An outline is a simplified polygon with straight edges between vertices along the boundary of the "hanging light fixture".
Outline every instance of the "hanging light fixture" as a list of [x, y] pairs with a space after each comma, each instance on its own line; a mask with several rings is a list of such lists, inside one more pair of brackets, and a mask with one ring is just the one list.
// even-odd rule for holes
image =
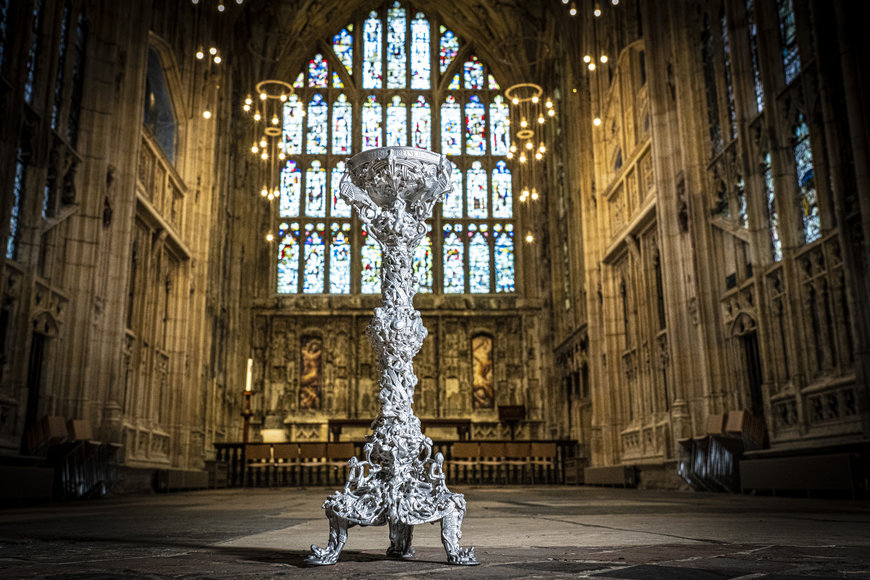
[[284, 81], [268, 79], [257, 83], [255, 89], [256, 99], [249, 93], [245, 98], [242, 105], [243, 112], [249, 115], [249, 139], [252, 144], [250, 148], [251, 153], [257, 157], [261, 175], [259, 180], [262, 184], [259, 192], [261, 197], [271, 202], [280, 195], [279, 185], [281, 166], [286, 157], [283, 141], [283, 128], [282, 124], [284, 104], [293, 92], [292, 86]]
[[544, 127], [547, 121], [555, 117], [555, 108], [551, 99], [545, 97], [541, 86], [534, 83], [520, 83], [510, 87], [504, 92], [511, 106], [512, 131], [511, 144], [507, 157], [517, 161], [516, 178], [521, 188], [519, 200], [522, 204], [529, 200], [536, 200], [540, 197], [537, 188], [540, 170], [538, 164], [544, 160], [547, 148], [544, 142]]

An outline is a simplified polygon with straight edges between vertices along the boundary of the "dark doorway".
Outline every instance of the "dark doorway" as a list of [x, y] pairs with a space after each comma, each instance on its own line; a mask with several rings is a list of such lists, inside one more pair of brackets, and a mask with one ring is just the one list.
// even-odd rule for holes
[[750, 410], [752, 415], [758, 417], [763, 417], [764, 411], [762, 388], [763, 377], [758, 344], [757, 331], [751, 331], [742, 336], [747, 373], [747, 377], [750, 394]]
[[[25, 417], [25, 435], [32, 426], [36, 424], [38, 412], [38, 408], [41, 386], [41, 376], [43, 364], [44, 349], [46, 338], [45, 334], [33, 333], [32, 338], [28, 367], [27, 382], [28, 393]], [[22, 453], [26, 454], [28, 451], [26, 435], [22, 442]]]

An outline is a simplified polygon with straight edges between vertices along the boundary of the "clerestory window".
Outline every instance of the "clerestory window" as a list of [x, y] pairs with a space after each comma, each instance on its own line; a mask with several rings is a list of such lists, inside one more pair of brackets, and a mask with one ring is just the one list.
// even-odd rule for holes
[[420, 293], [515, 293], [515, 227], [512, 175], [505, 161], [510, 144], [508, 107], [499, 84], [473, 49], [431, 14], [392, 1], [377, 10], [363, 13], [319, 45], [293, 83], [294, 92], [284, 104], [282, 145], [286, 160], [281, 170], [279, 199], [274, 214], [277, 233], [277, 292], [285, 294], [308, 293], [380, 293], [381, 248], [338, 195], [338, 186], [348, 157], [363, 150], [386, 146], [413, 146], [447, 154], [457, 167], [453, 174], [455, 191], [435, 209], [428, 233], [414, 254], [414, 271]]

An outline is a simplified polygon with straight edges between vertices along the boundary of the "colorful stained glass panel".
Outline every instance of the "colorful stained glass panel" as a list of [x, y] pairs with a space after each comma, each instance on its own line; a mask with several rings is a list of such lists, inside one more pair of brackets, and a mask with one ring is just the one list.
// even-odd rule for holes
[[440, 72], [443, 74], [457, 55], [459, 47], [459, 40], [452, 31], [448, 30], [443, 26], [440, 27], [441, 36], [440, 40], [439, 59]]
[[510, 144], [509, 117], [509, 109], [502, 95], [496, 95], [490, 105], [491, 143], [491, 154], [497, 156], [507, 155]]
[[431, 293], [433, 289], [433, 258], [431, 240], [431, 234], [427, 233], [422, 239], [420, 243], [415, 249], [413, 261], [413, 269], [417, 284], [417, 292], [424, 293]]
[[333, 105], [333, 114], [332, 121], [333, 125], [332, 136], [332, 153], [338, 155], [348, 155], [351, 153], [352, 125], [352, 106], [348, 101], [346, 95], [340, 94]]
[[382, 130], [382, 106], [377, 102], [377, 98], [371, 94], [366, 100], [363, 106], [362, 114], [363, 150], [381, 147], [383, 131]]
[[495, 264], [495, 293], [509, 293], [515, 291], [514, 241], [513, 239], [514, 233], [512, 224], [497, 224], [494, 226]]
[[490, 251], [488, 241], [488, 224], [470, 224], [468, 228], [469, 244], [468, 249], [469, 271], [469, 285], [471, 293], [488, 293], [490, 289]]
[[500, 86], [492, 74], [488, 74], [488, 88], [491, 90], [500, 90]]
[[305, 215], [312, 217], [325, 217], [326, 209], [326, 171], [321, 165], [320, 161], [314, 160], [309, 168], [306, 172], [305, 197]]
[[487, 185], [487, 176], [479, 161], [475, 161], [472, 166], [468, 171], [467, 178], [467, 216], [471, 218], [488, 218], [487, 205], [488, 190]]
[[293, 84], [294, 89], [295, 88], [303, 88], [305, 85], [305, 74], [302, 72], [300, 72], [297, 77]]
[[299, 100], [297, 95], [291, 95], [285, 103], [283, 110], [283, 147], [285, 154], [294, 155], [302, 154], [304, 107]]
[[333, 37], [333, 49], [340, 61], [345, 67], [348, 74], [352, 74], [353, 70], [353, 24], [349, 24]]
[[420, 95], [412, 105], [411, 110], [412, 143], [414, 147], [426, 149], [431, 149], [431, 109], [424, 96]]
[[447, 195], [442, 204], [442, 216], [446, 218], [461, 218], [463, 210], [463, 176], [462, 171], [458, 166], [451, 172], [451, 178], [453, 186], [453, 190]]
[[486, 152], [486, 122], [485, 107], [480, 101], [478, 95], [471, 95], [468, 100], [465, 107], [466, 133], [466, 153], [469, 155], [484, 155]]
[[411, 23], [411, 89], [429, 89], [431, 84], [430, 28], [430, 24], [423, 13], [417, 13]]
[[344, 84], [339, 75], [337, 72], [333, 71], [332, 74], [332, 84], [333, 88], [344, 88]]
[[464, 85], [465, 89], [474, 90], [480, 90], [485, 88], [484, 73], [483, 65], [476, 56], [471, 56], [469, 60], [464, 63]]
[[442, 153], [448, 155], [459, 155], [462, 153], [461, 132], [461, 117], [460, 106], [451, 94], [445, 100], [441, 107], [441, 143]]
[[307, 125], [308, 129], [307, 138], [307, 154], [327, 154], [328, 114], [328, 105], [323, 99], [322, 95], [318, 93], [314, 95], [308, 106]]
[[288, 160], [282, 169], [280, 179], [280, 192], [279, 217], [295, 217], [299, 215], [300, 207], [302, 178], [300, 170], [294, 161]]
[[387, 108], [387, 137], [386, 146], [407, 146], [407, 109], [399, 96], [393, 96], [392, 101]]
[[492, 189], [493, 187], [492, 213], [494, 218], [512, 218], [512, 181], [511, 172], [504, 161], [498, 161], [492, 173]]
[[282, 223], [279, 227], [279, 241], [277, 261], [278, 278], [276, 290], [280, 293], [297, 293], [299, 277], [299, 223], [288, 224]]
[[382, 24], [376, 12], [372, 11], [369, 15], [364, 24], [363, 65], [363, 88], [368, 89], [375, 89], [382, 88]]
[[805, 243], [810, 243], [818, 239], [821, 235], [821, 227], [818, 203], [815, 185], [814, 167], [808, 126], [800, 114], [799, 123], [794, 130], [795, 143], [794, 148], [794, 156], [796, 168], [804, 236]]
[[327, 88], [328, 70], [328, 61], [324, 59], [322, 54], [316, 54], [309, 62], [308, 71], [309, 69], [309, 74], [308, 87]]
[[330, 225], [331, 234], [330, 241], [330, 272], [329, 276], [330, 286], [330, 292], [336, 294], [348, 294], [350, 290], [351, 258], [351, 224], [347, 222], [340, 224], [335, 222]]
[[404, 88], [406, 84], [407, 65], [406, 44], [405, 40], [406, 34], [406, 14], [399, 2], [395, 2], [393, 6], [387, 11], [387, 88]]
[[333, 169], [331, 176], [331, 205], [330, 216], [340, 218], [351, 218], [351, 207], [339, 196], [340, 183], [341, 179], [345, 172], [346, 168], [344, 161], [339, 161]]
[[375, 294], [381, 292], [381, 280], [380, 275], [382, 255], [382, 251], [380, 245], [370, 234], [369, 236], [364, 225], [362, 229], [363, 245], [361, 253], [362, 262], [361, 265], [361, 292], [364, 294]]
[[444, 224], [443, 229], [443, 242], [442, 246], [443, 262], [443, 290], [445, 294], [456, 293], [465, 293], [464, 282], [465, 278], [464, 263], [464, 244], [461, 238], [462, 230], [462, 224]]
[[325, 246], [324, 233], [325, 227], [323, 223], [307, 223], [305, 227], [303, 285], [303, 293], [324, 293], [325, 258]]

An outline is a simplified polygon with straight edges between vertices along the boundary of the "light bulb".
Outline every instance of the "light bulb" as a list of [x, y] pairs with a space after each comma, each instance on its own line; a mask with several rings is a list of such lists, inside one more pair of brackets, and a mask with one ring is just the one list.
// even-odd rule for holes
[[577, 14], [577, 10], [575, 5], [572, 4], [571, 9], [570, 7], [569, 13], [571, 16], [575, 16]]
[[596, 18], [601, 16], [602, 11], [601, 10], [600, 6], [597, 2], [595, 5], [595, 10], [594, 8], [593, 14]]
[[287, 98], [288, 98], [286, 94], [281, 94], [280, 97], [279, 96], [281, 102], [286, 102]]
[[547, 113], [549, 115], [547, 116], [553, 117], [555, 115], [555, 111], [553, 109], [549, 109]]
[[564, 4], [568, 4], [569, 0], [562, 0], [563, 5]]
[[596, 67], [595, 63], [590, 62], [588, 65], [588, 69], [591, 71], [594, 71]]
[[217, 53], [217, 49], [214, 47], [210, 47], [209, 52], [212, 55], [216, 55]]
[[589, 63], [591, 60], [591, 56], [589, 55], [584, 55], [583, 59], [584, 63]]
[[600, 58], [600, 62], [602, 63], [606, 63], [608, 61], [608, 57], [606, 55], [602, 55]]
[[248, 95], [245, 100], [245, 104], [247, 105], [251, 105], [252, 103], [252, 98]]
[[532, 102], [536, 104], [539, 102], [539, 97], [537, 96], [533, 96], [532, 98]]
[[259, 112], [255, 112], [254, 117], [253, 117], [255, 121], [259, 121], [261, 118], [261, 116]]
[[545, 123], [545, 119], [543, 116], [539, 116], [537, 120], [537, 121], [539, 124], [543, 124]]
[[243, 106], [243, 110], [246, 112], [250, 111], [250, 107], [251, 108], [249, 104], [246, 104]]
[[539, 197], [539, 195], [537, 191], [535, 190], [533, 190], [531, 196], [532, 200], [537, 200]]
[[542, 154], [539, 152], [537, 152], [535, 156], [536, 160], [541, 160], [542, 158]]
[[278, 155], [278, 157], [280, 160], [284, 160], [286, 157], [285, 153], [282, 150]]
[[546, 152], [546, 147], [542, 143], [539, 147], [539, 152], [544, 153]]
[[619, 4], [619, 0], [611, 0], [611, 4], [615, 6]]
[[519, 160], [521, 163], [525, 163], [527, 159], [525, 155], [526, 154], [521, 154], [519, 158]]
[[552, 102], [549, 99], [547, 102], [546, 100], [545, 106], [546, 108], [551, 109], [553, 106]]
[[520, 124], [522, 128], [526, 128], [528, 125], [526, 119], [522, 119]]
[[517, 105], [519, 104], [519, 99], [517, 97], [513, 97], [512, 100], [512, 104]]
[[267, 197], [269, 193], [268, 189], [264, 186], [260, 193], [262, 197]]
[[265, 151], [263, 151], [261, 155], [261, 157], [264, 161], [268, 159], [268, 153]]
[[506, 156], [508, 159], [512, 159], [513, 157], [513, 153], [509, 151], [506, 155]]
[[531, 150], [533, 147], [532, 141], [531, 143], [530, 141], [525, 143], [525, 148], [529, 150]]
[[593, 120], [593, 125], [597, 127], [601, 125], [601, 120], [599, 117], [595, 117]]
[[278, 125], [279, 123], [279, 119], [277, 116], [273, 116], [271, 123], [274, 125]]
[[265, 101], [267, 99], [268, 95], [264, 92], [262, 93], [260, 93], [259, 96], [260, 99]]
[[195, 55], [198, 60], [202, 60], [204, 57], [204, 53], [202, 49], [199, 49], [196, 53]]
[[225, 8], [226, 7], [222, 4], [219, 4], [217, 7], [218, 11], [220, 12], [224, 12]]
[[260, 147], [266, 148], [267, 142], [264, 138], [261, 138], [261, 140], [259, 142]]
[[221, 58], [220, 56], [215, 56], [213, 60], [215, 64], [220, 64], [222, 59]]
[[207, 110], [203, 111], [203, 117], [206, 119], [210, 119], [211, 117], [211, 112]]
[[512, 144], [510, 147], [510, 151], [512, 152], [516, 152], [517, 148], [516, 145]]
[[268, 233], [265, 238], [267, 242], [272, 242], [274, 239], [274, 237], [272, 233]]
[[267, 197], [268, 201], [272, 201], [274, 200], [276, 196], [274, 192], [275, 191], [270, 191]]
[[527, 187], [522, 190], [521, 195], [525, 197], [529, 196], [530, 193], [528, 188]]
[[257, 145], [255, 143], [251, 148], [252, 153], [257, 154], [259, 151], [259, 149]]
[[526, 234], [525, 241], [528, 243], [532, 243], [534, 240], [534, 238], [531, 232], [530, 232]]

